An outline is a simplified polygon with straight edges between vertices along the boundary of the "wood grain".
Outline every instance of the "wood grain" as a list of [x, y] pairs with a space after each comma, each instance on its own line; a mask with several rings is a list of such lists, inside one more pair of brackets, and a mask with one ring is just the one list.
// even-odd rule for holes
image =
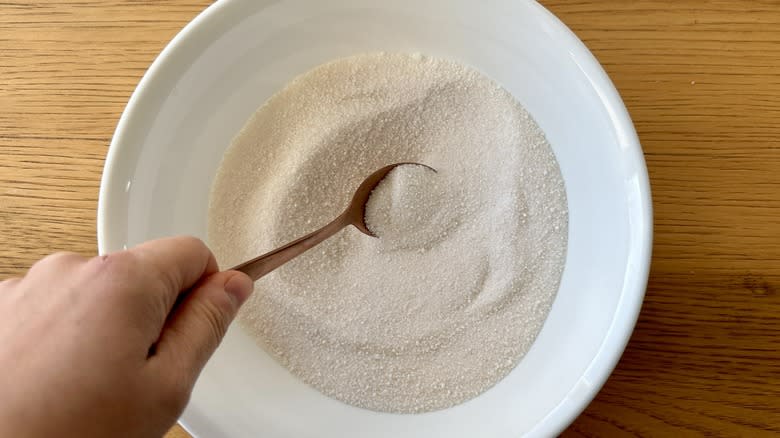
[[[639, 436], [657, 437], [684, 436], [762, 437], [780, 435], [780, 0], [705, 1], [691, 0], [548, 0], [543, 2], [584, 40], [616, 83], [634, 120], [644, 148], [652, 182], [655, 213], [655, 243], [652, 272], [645, 304], [632, 340], [611, 379], [582, 416], [563, 434], [568, 437]], [[0, 1], [0, 278], [21, 274], [35, 259], [58, 249], [95, 254], [95, 211], [102, 164], [117, 119], [144, 70], [178, 30], [211, 2], [174, 0], [156, 1]], [[177, 427], [167, 437], [186, 437]]]

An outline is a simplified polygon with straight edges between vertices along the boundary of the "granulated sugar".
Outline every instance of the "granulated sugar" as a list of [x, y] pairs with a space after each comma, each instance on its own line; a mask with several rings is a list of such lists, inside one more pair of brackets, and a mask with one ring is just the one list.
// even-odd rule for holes
[[209, 240], [222, 266], [230, 266], [279, 246], [330, 221], [340, 213], [363, 178], [380, 167], [397, 162], [420, 162], [437, 169], [436, 173], [419, 166], [399, 166], [376, 188], [367, 207], [367, 220], [378, 239], [349, 228], [257, 282], [255, 292], [240, 313], [240, 322], [262, 347], [292, 373], [325, 394], [356, 406], [387, 412], [417, 413], [450, 407], [481, 394], [506, 376], [530, 348], [548, 313], [558, 287], [565, 259], [568, 221], [564, 186], [554, 154], [537, 124], [507, 91], [476, 71], [455, 62], [416, 55], [370, 54], [334, 61], [300, 76], [258, 110], [227, 151], [213, 187], [209, 216]]

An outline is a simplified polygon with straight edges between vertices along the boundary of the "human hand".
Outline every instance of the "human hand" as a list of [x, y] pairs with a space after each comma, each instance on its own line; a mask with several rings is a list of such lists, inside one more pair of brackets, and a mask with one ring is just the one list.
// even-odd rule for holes
[[129, 250], [89, 259], [75, 254], [61, 253], [44, 258], [33, 266], [24, 277], [0, 282], [0, 437], [104, 437], [109, 436], [160, 437], [171, 427], [184, 408], [200, 371], [220, 342], [238, 309], [254, 288], [251, 279], [242, 273], [233, 271], [219, 272], [214, 256], [202, 242], [194, 238], [176, 237], [146, 243]]

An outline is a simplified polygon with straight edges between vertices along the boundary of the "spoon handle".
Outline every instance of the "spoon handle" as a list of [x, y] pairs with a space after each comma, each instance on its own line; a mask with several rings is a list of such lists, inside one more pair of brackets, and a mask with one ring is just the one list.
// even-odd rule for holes
[[249, 276], [255, 281], [306, 251], [312, 248], [341, 230], [341, 229], [350, 224], [347, 214], [342, 214], [330, 223], [315, 231], [274, 250], [236, 266], [231, 269], [243, 272]]

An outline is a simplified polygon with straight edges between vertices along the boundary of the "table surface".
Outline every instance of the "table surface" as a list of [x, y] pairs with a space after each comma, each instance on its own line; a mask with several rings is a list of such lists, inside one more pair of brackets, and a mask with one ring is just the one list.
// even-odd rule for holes
[[[624, 0], [552, 0], [542, 1], [583, 39], [615, 82], [635, 122], [645, 152], [653, 190], [655, 217], [655, 242], [652, 268], [646, 299], [636, 330], [618, 367], [601, 392], [563, 436], [769, 436], [780, 431], [780, 1]], [[150, 3], [131, 0], [49, 0], [45, 2], [12, 0], [0, 2], [0, 279], [20, 274], [37, 259], [56, 250], [69, 250], [91, 255], [96, 252], [95, 213], [103, 161], [118, 118], [137, 82], [164, 45], [190, 20], [211, 2], [200, 0], [170, 0]], [[187, 436], [176, 426], [168, 438]]]

